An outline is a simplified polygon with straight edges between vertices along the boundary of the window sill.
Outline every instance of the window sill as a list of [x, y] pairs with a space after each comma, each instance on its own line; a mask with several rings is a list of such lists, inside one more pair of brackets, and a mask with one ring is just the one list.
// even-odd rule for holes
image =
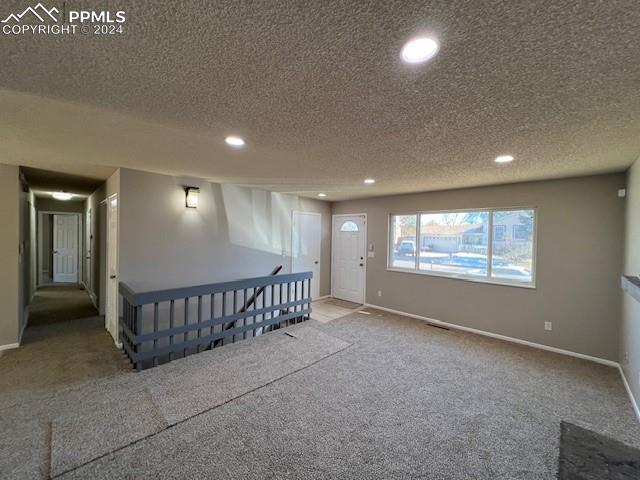
[[386, 270], [390, 272], [401, 273], [405, 273], [417, 275], [442, 278], [454, 280], [460, 280], [468, 282], [520, 288], [535, 290], [536, 288], [535, 283], [520, 283], [496, 280], [460, 275], [451, 275], [425, 271], [419, 271], [399, 268], [387, 267]]

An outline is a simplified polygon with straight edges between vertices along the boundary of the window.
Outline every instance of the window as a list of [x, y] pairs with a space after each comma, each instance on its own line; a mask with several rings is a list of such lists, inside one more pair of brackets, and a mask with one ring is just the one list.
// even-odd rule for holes
[[534, 285], [535, 209], [493, 209], [487, 210], [390, 215], [389, 269], [489, 282], [530, 286]]
[[420, 251], [418, 269], [424, 271], [451, 274], [462, 274], [472, 276], [486, 276], [487, 268], [487, 242], [488, 212], [463, 212], [462, 213], [440, 214], [420, 214], [420, 237], [429, 239]]
[[492, 252], [492, 266], [491, 277], [494, 279], [531, 284], [533, 280], [533, 274], [534, 210], [511, 210], [507, 211], [493, 211], [494, 221], [512, 225], [513, 237], [500, 242], [494, 241]]
[[342, 225], [340, 229], [340, 231], [345, 232], [355, 232], [359, 231], [359, 229], [356, 223], [352, 221], [345, 221]]
[[417, 215], [398, 215], [392, 216], [391, 225], [391, 254], [389, 264], [392, 267], [397, 268], [410, 269], [415, 268], [416, 262], [416, 241]]

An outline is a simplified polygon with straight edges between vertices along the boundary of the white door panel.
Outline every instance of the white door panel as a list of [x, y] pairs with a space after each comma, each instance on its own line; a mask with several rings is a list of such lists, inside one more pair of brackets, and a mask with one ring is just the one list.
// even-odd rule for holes
[[105, 326], [114, 339], [117, 344], [119, 342], [118, 317], [119, 312], [118, 305], [118, 203], [117, 196], [114, 195], [108, 198], [107, 209], [107, 245], [106, 292], [105, 315]]
[[78, 217], [75, 215], [53, 215], [53, 282], [78, 283]]
[[[294, 211], [292, 222], [292, 273], [312, 271], [313, 275], [311, 282], [311, 294], [312, 298], [318, 298], [320, 295], [320, 274], [321, 230], [321, 215], [315, 213]], [[298, 296], [302, 299], [302, 291]]]
[[334, 216], [333, 227], [333, 287], [332, 292], [334, 297], [358, 303], [364, 303], [365, 295], [366, 254], [366, 219], [364, 215]]
[[92, 210], [89, 208], [87, 212], [86, 223], [86, 236], [85, 243], [86, 247], [85, 264], [85, 284], [88, 290], [92, 292], [94, 291], [93, 285], [92, 270], [92, 253], [93, 249], [92, 228], [93, 221]]

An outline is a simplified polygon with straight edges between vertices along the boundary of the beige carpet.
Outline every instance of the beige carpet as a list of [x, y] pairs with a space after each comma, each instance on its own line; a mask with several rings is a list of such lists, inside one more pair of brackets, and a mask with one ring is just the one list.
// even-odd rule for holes
[[97, 316], [98, 312], [91, 301], [86, 291], [77, 285], [55, 285], [42, 287], [37, 290], [29, 307], [29, 327], [34, 327], [72, 320]]
[[31, 305], [28, 325], [24, 333], [20, 348], [7, 351], [0, 357], [0, 409], [21, 402], [84, 382], [111, 376], [117, 373], [130, 370], [131, 366], [105, 329], [103, 317], [99, 317], [86, 292], [74, 286], [52, 286], [37, 290]]
[[[324, 324], [313, 320], [285, 329], [298, 337], [285, 336], [281, 330], [139, 373], [121, 374], [2, 411], [0, 417], [0, 472], [11, 472], [10, 478], [66, 478], [88, 479], [248, 478], [441, 479], [556, 479], [561, 421], [569, 422], [637, 448], [640, 444], [640, 428], [617, 370], [586, 361], [458, 331], [443, 331], [416, 320], [369, 309]], [[37, 412], [50, 412], [43, 422]]]

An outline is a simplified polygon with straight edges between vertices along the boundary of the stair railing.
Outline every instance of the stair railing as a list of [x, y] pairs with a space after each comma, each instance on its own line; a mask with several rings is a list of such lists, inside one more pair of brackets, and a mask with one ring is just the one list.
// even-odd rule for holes
[[271, 328], [300, 322], [308, 318], [311, 313], [311, 290], [312, 272], [293, 273], [278, 275], [282, 267], [278, 265], [269, 276], [203, 285], [152, 291], [135, 291], [123, 281], [118, 287], [123, 300], [120, 322], [122, 347], [138, 371], [161, 363], [236, 341], [237, 337], [244, 338], [267, 332]]

